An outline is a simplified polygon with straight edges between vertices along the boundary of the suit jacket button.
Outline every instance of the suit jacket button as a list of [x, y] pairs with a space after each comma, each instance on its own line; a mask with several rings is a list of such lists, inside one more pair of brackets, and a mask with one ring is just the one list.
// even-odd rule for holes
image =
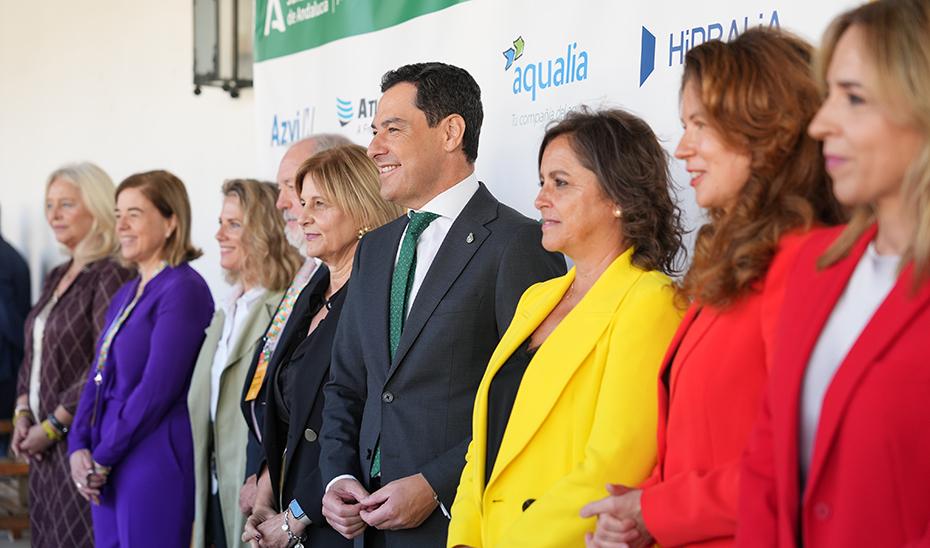
[[528, 499], [523, 502], [522, 507], [522, 511], [526, 511], [533, 503], [535, 503], [536, 499]]
[[394, 396], [391, 392], [387, 391], [382, 394], [382, 401], [385, 403], [392, 403], [394, 400]]
[[307, 428], [304, 433], [304, 436], [307, 442], [312, 442], [316, 441], [318, 437], [316, 431], [315, 433], [313, 429]]
[[813, 508], [816, 519], [823, 521], [829, 519], [831, 512], [830, 506], [823, 502], [818, 502]]

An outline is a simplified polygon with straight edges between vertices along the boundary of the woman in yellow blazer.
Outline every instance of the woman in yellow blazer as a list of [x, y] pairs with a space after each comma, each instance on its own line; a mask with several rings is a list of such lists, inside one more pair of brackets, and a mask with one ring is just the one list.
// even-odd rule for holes
[[673, 273], [681, 244], [680, 212], [674, 203], [665, 153], [647, 123], [621, 110], [585, 111], [572, 113], [545, 134], [539, 156], [541, 188], [535, 204], [542, 216], [544, 248], [565, 253], [576, 265], [565, 276], [531, 286], [522, 297], [511, 324], [492, 357], [475, 399], [472, 439], [452, 512], [448, 547], [584, 547], [584, 533], [594, 530], [595, 520], [580, 518], [579, 511], [589, 498], [599, 496], [607, 483], [637, 484], [649, 475], [656, 458], [656, 376], [665, 350], [682, 318], [667, 274]]

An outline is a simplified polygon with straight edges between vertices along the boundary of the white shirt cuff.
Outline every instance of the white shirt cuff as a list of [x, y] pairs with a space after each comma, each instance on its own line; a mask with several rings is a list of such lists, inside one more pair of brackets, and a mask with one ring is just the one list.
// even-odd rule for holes
[[352, 479], [358, 481], [353, 475], [348, 474], [344, 474], [336, 477], [329, 482], [326, 486], [324, 493], [328, 492], [334, 483], [340, 480], [345, 479]]

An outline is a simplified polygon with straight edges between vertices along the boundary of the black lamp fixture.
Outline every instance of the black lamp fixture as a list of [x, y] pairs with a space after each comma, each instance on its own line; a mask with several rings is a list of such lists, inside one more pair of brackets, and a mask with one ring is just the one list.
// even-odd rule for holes
[[194, 20], [194, 45], [193, 66], [194, 94], [200, 95], [203, 87], [220, 87], [233, 98], [238, 98], [241, 89], [252, 87], [253, 39], [252, 34], [253, 0], [193, 0]]

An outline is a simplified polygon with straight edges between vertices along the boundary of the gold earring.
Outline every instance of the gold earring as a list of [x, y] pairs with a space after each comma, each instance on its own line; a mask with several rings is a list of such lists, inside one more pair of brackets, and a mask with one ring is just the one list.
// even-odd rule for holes
[[371, 230], [371, 227], [367, 226], [363, 227], [358, 230], [358, 239], [361, 240], [363, 236]]
[[622, 210], [621, 212], [620, 208], [615, 208], [613, 212], [614, 217], [619, 219], [622, 215]]

